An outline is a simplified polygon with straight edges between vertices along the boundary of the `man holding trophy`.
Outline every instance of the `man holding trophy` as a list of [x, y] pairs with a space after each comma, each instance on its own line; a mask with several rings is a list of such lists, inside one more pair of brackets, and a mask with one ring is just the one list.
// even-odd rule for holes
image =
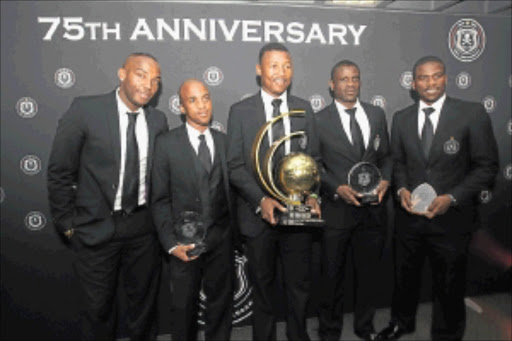
[[161, 243], [170, 256], [170, 269], [172, 306], [172, 340], [197, 340], [197, 317], [201, 284], [206, 295], [205, 332], [205, 340], [229, 340], [231, 332], [234, 265], [232, 245], [231, 210], [231, 200], [227, 168], [225, 135], [209, 128], [212, 115], [212, 105], [209, 90], [200, 80], [190, 79], [182, 84], [179, 91], [181, 107], [181, 112], [186, 115], [186, 123], [158, 138], [155, 145], [152, 179], [153, 189], [152, 195], [153, 215]]
[[[287, 312], [286, 320], [287, 324], [286, 334], [289, 340], [309, 340], [306, 328], [306, 309], [309, 297], [312, 239], [312, 229], [302, 226], [283, 226], [277, 211], [284, 216], [288, 213], [281, 195], [273, 195], [282, 191], [273, 184], [274, 177], [281, 178], [280, 184], [287, 188], [287, 178], [295, 189], [307, 182], [308, 186], [314, 182], [316, 164], [309, 155], [315, 156], [307, 140], [315, 138], [313, 113], [309, 103], [288, 93], [293, 74], [293, 67], [290, 53], [281, 43], [271, 43], [264, 46], [260, 51], [256, 72], [261, 82], [261, 91], [256, 94], [233, 105], [230, 110], [228, 124], [228, 162], [231, 183], [238, 193], [237, 210], [238, 223], [245, 242], [248, 259], [250, 280], [253, 286], [253, 340], [276, 340], [276, 308], [273, 304], [277, 301], [276, 265], [279, 257], [283, 266], [284, 290], [286, 294]], [[301, 189], [302, 193], [289, 201], [301, 201], [307, 204], [293, 206], [311, 209], [303, 215], [319, 214], [320, 210], [315, 194]], [[258, 172], [259, 166], [258, 161], [265, 159], [266, 177]], [[305, 132], [298, 138], [290, 138], [296, 132]], [[280, 115], [299, 111], [300, 115]], [[297, 161], [304, 166], [289, 166]], [[304, 221], [296, 220], [296, 224], [303, 225]]]
[[334, 100], [332, 104], [316, 114], [319, 148], [321, 155], [322, 211], [327, 225], [323, 232], [322, 243], [322, 274], [321, 287], [322, 296], [319, 308], [319, 333], [322, 340], [338, 340], [341, 336], [343, 313], [343, 283], [346, 257], [351, 247], [355, 282], [355, 297], [354, 326], [355, 333], [363, 339], [372, 340], [375, 334], [373, 323], [378, 292], [375, 288], [386, 229], [386, 212], [382, 201], [388, 187], [391, 174], [391, 160], [386, 119], [382, 109], [359, 100], [360, 86], [360, 69], [353, 61], [341, 60], [332, 69], [329, 84]]

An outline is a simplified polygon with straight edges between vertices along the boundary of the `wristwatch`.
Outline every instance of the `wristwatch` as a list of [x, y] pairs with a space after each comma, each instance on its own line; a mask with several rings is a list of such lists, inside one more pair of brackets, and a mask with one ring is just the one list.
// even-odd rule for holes
[[69, 229], [65, 231], [64, 232], [63, 234], [69, 239], [73, 236], [74, 232], [74, 229], [72, 228], [70, 229]]

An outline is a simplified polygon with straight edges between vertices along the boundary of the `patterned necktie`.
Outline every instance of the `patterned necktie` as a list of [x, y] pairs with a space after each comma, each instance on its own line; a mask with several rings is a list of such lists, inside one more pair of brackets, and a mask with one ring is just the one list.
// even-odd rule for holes
[[428, 107], [423, 109], [423, 110], [425, 114], [425, 119], [422, 131], [421, 139], [423, 152], [426, 159], [428, 159], [430, 150], [432, 143], [434, 135], [434, 133], [433, 126], [431, 121], [430, 116], [435, 110], [435, 109], [431, 107]]
[[211, 154], [209, 149], [206, 143], [205, 136], [204, 134], [200, 134], [199, 137], [200, 142], [198, 150], [198, 156], [200, 160], [207, 172], [209, 174], [212, 168]]
[[[275, 141], [284, 136], [284, 124], [282, 119], [273, 124], [272, 129], [272, 137], [273, 141]], [[273, 112], [271, 116], [276, 117], [280, 115], [280, 106], [283, 100], [279, 99], [274, 99], [273, 101], [272, 99]]]
[[139, 171], [140, 165], [139, 158], [139, 154], [135, 131], [136, 121], [138, 116], [138, 112], [133, 113], [127, 112], [129, 121], [126, 133], [126, 146], [125, 163], [123, 184], [122, 203], [122, 207], [123, 211], [129, 214], [138, 206], [139, 188]]
[[349, 109], [345, 109], [345, 110], [350, 117], [350, 130], [352, 138], [352, 143], [359, 157], [362, 158], [364, 154], [365, 150], [364, 142], [362, 132], [360, 127], [355, 117], [356, 108], [353, 108]]

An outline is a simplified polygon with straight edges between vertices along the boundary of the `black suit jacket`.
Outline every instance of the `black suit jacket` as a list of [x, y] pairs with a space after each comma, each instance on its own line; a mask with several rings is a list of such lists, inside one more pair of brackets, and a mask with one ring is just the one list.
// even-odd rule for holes
[[[231, 106], [228, 121], [228, 164], [231, 183], [239, 195], [237, 199], [237, 212], [238, 224], [243, 235], [254, 237], [264, 230], [268, 225], [256, 212], [262, 198], [268, 194], [260, 185], [255, 175], [251, 156], [253, 143], [258, 131], [267, 122], [263, 103], [260, 91], [258, 93]], [[287, 100], [289, 110], [306, 110], [306, 117], [291, 117], [291, 131], [305, 130], [309, 140], [316, 137], [314, 123], [313, 112], [309, 102], [289, 94]], [[313, 144], [310, 140], [304, 150], [300, 145], [299, 139], [292, 139], [291, 146], [291, 151], [304, 151], [317, 159], [316, 152], [312, 150]], [[265, 135], [260, 151], [263, 156], [269, 148], [268, 139]]]
[[[158, 137], [155, 148], [152, 178], [152, 194], [151, 198], [153, 218], [158, 232], [161, 243], [166, 252], [177, 244], [173, 229], [173, 224], [183, 211], [192, 211], [201, 213], [203, 209], [199, 184], [195, 163], [196, 153], [190, 143], [185, 124]], [[227, 204], [231, 215], [232, 209], [226, 157], [226, 143], [224, 134], [210, 128], [214, 140], [215, 148], [215, 156], [220, 162], [225, 193], [228, 200]], [[205, 242], [208, 247], [213, 247], [223, 238], [231, 238], [228, 234], [231, 229], [231, 224], [215, 224], [209, 227]]]
[[446, 214], [434, 218], [434, 222], [446, 229], [465, 231], [477, 228], [474, 208], [480, 191], [489, 189], [492, 185], [499, 166], [498, 159], [497, 145], [489, 117], [481, 104], [467, 102], [447, 97], [443, 106], [428, 159], [424, 157], [418, 132], [418, 103], [414, 104], [395, 114], [393, 120], [391, 142], [394, 172], [394, 180], [396, 189], [405, 188], [412, 192], [421, 183], [427, 182], [435, 189], [438, 195], [451, 194], [457, 200], [457, 206], [450, 208]]
[[[337, 222], [336, 226], [347, 227], [351, 224], [338, 224], [342, 221], [346, 222], [353, 218], [351, 210], [353, 207], [346, 204], [343, 200], [339, 200], [336, 191], [339, 186], [348, 183], [348, 175], [352, 167], [357, 163], [363, 161], [370, 162], [376, 165], [381, 172], [383, 180], [391, 181], [392, 163], [389, 141], [388, 128], [384, 111], [380, 108], [367, 103], [361, 102], [368, 119], [370, 130], [369, 142], [363, 157], [359, 158], [343, 127], [335, 102], [315, 115], [321, 161], [321, 189], [322, 195], [326, 202], [324, 213], [326, 220], [333, 220]], [[369, 207], [373, 211], [382, 211], [382, 205]], [[378, 214], [379, 220], [382, 220], [383, 216]], [[331, 207], [333, 212], [328, 212]]]
[[[61, 232], [73, 228], [77, 237], [87, 245], [97, 245], [110, 239], [115, 231], [112, 213], [118, 186], [121, 154], [118, 110], [115, 91], [107, 94], [76, 98], [59, 121], [49, 160], [48, 171], [48, 187], [50, 207], [56, 229]], [[166, 118], [162, 112], [147, 106], [144, 110], [148, 128], [148, 150], [146, 188], [149, 192], [151, 168], [155, 137], [168, 129]]]

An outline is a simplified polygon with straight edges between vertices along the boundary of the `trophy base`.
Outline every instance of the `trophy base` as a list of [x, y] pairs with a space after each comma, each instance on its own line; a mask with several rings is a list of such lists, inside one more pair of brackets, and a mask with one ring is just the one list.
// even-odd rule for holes
[[359, 201], [361, 205], [368, 205], [378, 203], [378, 195], [369, 194], [367, 195], [362, 196]]
[[205, 252], [206, 250], [206, 245], [203, 243], [196, 243], [194, 248], [187, 251], [186, 253], [188, 257], [193, 257], [198, 256]]
[[278, 212], [279, 220], [279, 225], [288, 226], [301, 226], [316, 227], [320, 227], [325, 225], [325, 221], [319, 218], [318, 215], [311, 212], [311, 207], [304, 205], [287, 205], [288, 212]]

